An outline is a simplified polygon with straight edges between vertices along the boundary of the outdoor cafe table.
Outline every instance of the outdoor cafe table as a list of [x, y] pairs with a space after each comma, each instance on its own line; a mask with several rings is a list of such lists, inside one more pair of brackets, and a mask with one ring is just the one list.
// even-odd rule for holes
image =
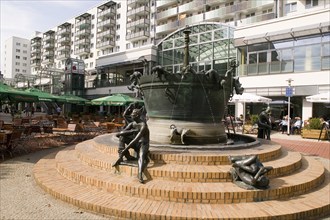
[[1, 130], [0, 133], [0, 145], [4, 145], [7, 146], [8, 142], [10, 139], [12, 132], [11, 130]]

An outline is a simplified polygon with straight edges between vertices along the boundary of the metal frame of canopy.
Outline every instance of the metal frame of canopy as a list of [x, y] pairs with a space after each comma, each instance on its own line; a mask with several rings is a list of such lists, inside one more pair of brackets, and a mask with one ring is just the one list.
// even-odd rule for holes
[[41, 90], [33, 88], [28, 88], [30, 89], [26, 89], [25, 91], [33, 95], [39, 96], [38, 97], [39, 101], [48, 102], [58, 101], [59, 102], [65, 102], [65, 99], [59, 96], [57, 96], [47, 92], [45, 92]]

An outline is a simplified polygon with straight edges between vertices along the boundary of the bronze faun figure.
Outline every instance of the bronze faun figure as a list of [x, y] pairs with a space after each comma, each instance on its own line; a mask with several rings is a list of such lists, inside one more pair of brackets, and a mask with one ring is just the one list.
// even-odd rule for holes
[[232, 164], [232, 168], [231, 168], [230, 172], [232, 176], [234, 183], [243, 188], [248, 189], [264, 189], [268, 187], [269, 183], [269, 179], [266, 175], [267, 172], [273, 169], [273, 167], [269, 166], [264, 167], [262, 163], [261, 163], [256, 155], [251, 156], [229, 156], [229, 159]]
[[[131, 114], [133, 121], [126, 126], [125, 129], [115, 135], [119, 138], [119, 159], [112, 165], [115, 166], [123, 162], [123, 157], [125, 156], [127, 160], [132, 160], [136, 159], [130, 155], [128, 149], [133, 148], [138, 154], [138, 178], [141, 183], [145, 182], [143, 181], [143, 172], [147, 166], [149, 162], [149, 130], [147, 125], [145, 121], [140, 118], [141, 114], [141, 109], [134, 109]], [[127, 145], [125, 148], [125, 143]]]

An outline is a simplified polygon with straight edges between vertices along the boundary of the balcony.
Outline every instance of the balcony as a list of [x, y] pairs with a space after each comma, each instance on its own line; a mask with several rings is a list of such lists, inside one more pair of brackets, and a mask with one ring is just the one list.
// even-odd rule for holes
[[145, 4], [149, 3], [149, 0], [127, 0], [127, 6], [130, 7], [135, 7], [136, 4]]
[[63, 60], [69, 58], [70, 58], [70, 54], [68, 53], [61, 53], [63, 54], [58, 54], [57, 57], [58, 60]]
[[41, 57], [41, 51], [40, 53], [36, 53], [32, 54], [31, 55], [30, 59], [32, 60], [39, 59], [40, 61]]
[[76, 41], [75, 40], [75, 45], [89, 45], [91, 43], [90, 39], [84, 38], [85, 39], [80, 39]]
[[176, 7], [174, 8], [168, 9], [168, 10], [157, 13], [157, 20], [160, 20], [175, 16], [177, 16], [177, 9]]
[[111, 29], [108, 29], [110, 30], [101, 31], [97, 33], [97, 39], [101, 39], [105, 37], [113, 36], [114, 38], [115, 34], [115, 31]]
[[83, 20], [76, 22], [76, 25], [75, 26], [77, 27], [84, 26], [82, 27], [91, 26], [91, 20], [86, 20], [88, 19], [84, 20]]
[[75, 49], [74, 53], [77, 55], [82, 55], [90, 53], [90, 48], [78, 48], [76, 49]]
[[89, 36], [91, 34], [91, 30], [89, 29], [83, 29], [81, 30], [77, 30], [75, 34], [77, 35], [75, 36]]
[[150, 36], [150, 32], [148, 31], [139, 31], [141, 32], [129, 33], [126, 35], [126, 40], [133, 41], [141, 40], [146, 39], [148, 39]]
[[66, 45], [65, 46], [61, 46], [57, 48], [57, 51], [70, 51], [71, 47]]
[[111, 27], [116, 25], [116, 21], [113, 19], [108, 19], [97, 23], [97, 27], [99, 28], [104, 27]]
[[110, 8], [106, 9], [102, 11], [98, 12], [98, 18], [101, 18], [107, 16], [105, 17], [115, 16], [116, 12], [117, 11], [113, 8]]
[[43, 42], [55, 41], [53, 40], [55, 40], [55, 36], [53, 35], [50, 35], [43, 37]]
[[150, 26], [150, 20], [148, 19], [142, 18], [144, 19], [135, 20], [137, 21], [132, 21], [128, 23], [127, 24], [126, 28], [129, 29], [135, 29], [135, 27], [141, 28]]
[[43, 54], [43, 56], [53, 57], [54, 55], [54, 51], [45, 51], [41, 54]]
[[70, 42], [71, 40], [71, 38], [69, 37], [61, 37], [63, 38], [58, 38], [57, 42], [59, 43]]
[[143, 7], [136, 8], [128, 11], [127, 13], [127, 17], [131, 17], [136, 15], [141, 16], [148, 15], [150, 12], [150, 7], [148, 6], [141, 6]]
[[179, 2], [176, 0], [157, 0], [156, 3], [156, 5], [157, 9], [167, 7], [171, 5], [175, 5]]
[[261, 0], [257, 1], [248, 1], [242, 2], [236, 5], [234, 5], [236, 8], [235, 12], [236, 11], [240, 11], [244, 12], [249, 13], [249, 9], [254, 8], [258, 8], [267, 6], [274, 5], [274, 1], [272, 0]]
[[175, 22], [170, 22], [166, 24], [160, 25], [156, 27], [156, 32], [157, 34], [168, 33], [178, 29], [179, 25], [179, 22], [177, 21], [173, 21]]
[[179, 13], [185, 13], [197, 11], [201, 9], [205, 9], [204, 8], [205, 5], [199, 1], [193, 1], [188, 3], [187, 3], [179, 6]]
[[54, 58], [52, 57], [47, 57], [49, 58], [44, 58], [42, 62], [42, 64], [47, 64], [54, 63]]
[[31, 47], [41, 47], [42, 43], [41, 45], [41, 41], [31, 41]]
[[275, 13], [267, 13], [269, 14], [264, 14], [256, 16], [250, 17], [249, 18], [241, 19], [241, 23], [240, 21], [239, 26], [250, 24], [254, 23], [268, 20], [276, 18], [275, 17]]
[[66, 35], [70, 35], [71, 33], [71, 28], [64, 28], [62, 29], [57, 31], [57, 35], [59, 36]]
[[36, 48], [32, 47], [31, 52], [31, 54], [40, 53], [41, 53], [41, 47]]
[[196, 15], [186, 18], [180, 20], [179, 23], [179, 27], [184, 27], [184, 26], [200, 22], [203, 22], [204, 18], [203, 19], [203, 14], [199, 14], [197, 15]]
[[98, 49], [102, 49], [110, 47], [114, 47], [115, 46], [115, 42], [113, 40], [110, 40], [106, 41], [98, 42], [96, 45], [97, 50]]
[[50, 43], [43, 44], [45, 45], [42, 47], [47, 49], [50, 48], [54, 48], [55, 44], [52, 42]]
[[30, 65], [32, 67], [36, 67], [41, 66], [41, 64], [40, 59], [36, 60], [31, 60]]

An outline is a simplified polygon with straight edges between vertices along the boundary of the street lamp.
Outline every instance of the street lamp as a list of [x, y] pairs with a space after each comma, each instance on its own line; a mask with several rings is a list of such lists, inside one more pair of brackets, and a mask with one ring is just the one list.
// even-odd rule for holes
[[294, 81], [294, 79], [293, 81], [290, 77], [288, 80], [286, 80], [288, 83], [288, 87], [286, 89], [286, 95], [288, 98], [288, 120], [287, 131], [287, 135], [290, 135], [290, 130], [291, 126], [290, 125], [290, 99], [293, 94], [293, 88], [291, 86], [291, 82]]

